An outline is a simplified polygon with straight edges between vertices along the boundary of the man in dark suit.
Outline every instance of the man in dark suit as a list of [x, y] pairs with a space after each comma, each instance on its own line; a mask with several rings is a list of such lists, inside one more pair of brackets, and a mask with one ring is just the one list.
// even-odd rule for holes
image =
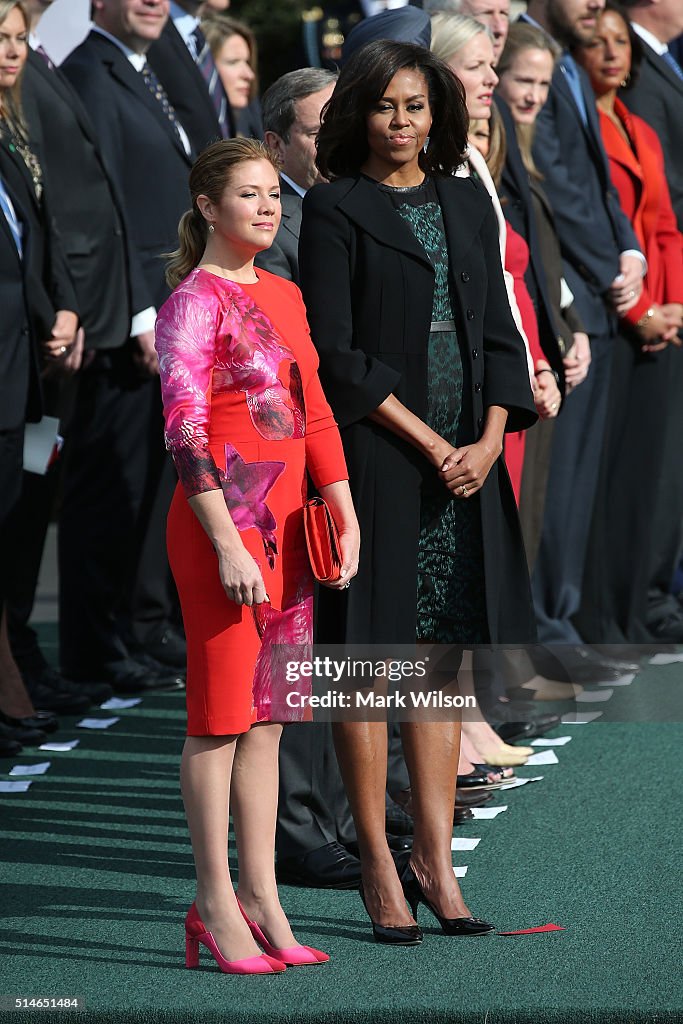
[[[40, 153], [54, 220], [59, 231], [69, 271], [76, 293], [88, 351], [118, 348], [128, 340], [131, 316], [125, 245], [121, 219], [97, 149], [94, 132], [87, 115], [69, 82], [43, 51], [35, 34], [38, 22], [47, 5], [46, 0], [27, 0], [25, 5], [31, 20], [31, 46], [22, 79], [22, 102], [30, 138]], [[48, 663], [40, 650], [36, 634], [28, 623], [32, 611], [46, 532], [61, 472], [58, 463], [43, 476], [25, 473], [20, 521], [22, 560], [11, 586], [8, 613], [12, 649], [27, 686], [41, 706], [63, 708], [63, 694], [77, 692], [79, 701], [85, 685], [68, 684]], [[80, 388], [60, 388], [58, 380], [51, 383], [48, 413], [61, 416], [72, 401], [78, 404], [92, 375], [86, 372], [78, 377]], [[99, 686], [89, 696], [98, 700], [111, 696], [111, 689]], [[62, 362], [74, 359], [73, 371], [81, 356], [75, 353]], [[69, 448], [69, 431], [61, 423], [60, 430], [67, 435], [66, 452]]]
[[[591, 338], [592, 362], [587, 379], [566, 401], [555, 430], [542, 536], [533, 579], [533, 591], [541, 641], [577, 645], [582, 641], [571, 620], [580, 605], [583, 570], [605, 426], [612, 348], [616, 334], [616, 313], [625, 313], [638, 299], [646, 266], [634, 233], [621, 208], [611, 182], [607, 160], [601, 140], [593, 92], [584, 73], [568, 53], [574, 43], [591, 41], [603, 0], [588, 0], [584, 10], [573, 0], [530, 0], [527, 15], [521, 16], [545, 30], [560, 43], [564, 51], [553, 77], [548, 101], [538, 117], [534, 155], [555, 213], [564, 262], [564, 275], [575, 298], [576, 307]], [[572, 650], [574, 681], [593, 679], [596, 667], [585, 663], [585, 651]]]
[[164, 88], [192, 143], [193, 148], [197, 154], [212, 142], [235, 135], [234, 119], [227, 97], [210, 51], [201, 32], [199, 14], [203, 0], [171, 0], [169, 18], [160, 37], [149, 49], [148, 60]]
[[[344, 888], [357, 886], [360, 880], [360, 862], [344, 848], [344, 842], [356, 838], [335, 755], [329, 723], [289, 725], [284, 731], [280, 747], [280, 787], [276, 841], [278, 877], [280, 881], [317, 887]], [[321, 109], [333, 93], [336, 76], [332, 71], [316, 68], [303, 68], [284, 75], [267, 90], [263, 98], [265, 141], [282, 160], [281, 181], [282, 221], [272, 246], [257, 255], [256, 265], [299, 284], [298, 248], [302, 199], [308, 189], [322, 179], [315, 164], [316, 150], [315, 141], [319, 130]]]
[[[683, 230], [683, 68], [668, 47], [683, 30], [683, 4], [678, 0], [665, 0], [655, 3], [650, 0], [626, 0], [632, 26], [642, 43], [643, 57], [636, 87], [623, 94], [625, 103], [655, 129], [663, 149], [668, 183], [679, 229]], [[683, 542], [683, 472], [681, 468], [680, 439], [683, 429], [683, 353], [673, 351], [666, 400], [669, 419], [661, 476], [652, 520], [653, 554], [648, 595], [647, 626], [657, 641], [678, 643], [683, 641], [683, 606], [671, 593], [672, 580]]]
[[[87, 465], [74, 456], [72, 484], [64, 499], [62, 550], [71, 552], [70, 560], [63, 559], [60, 623], [63, 666], [74, 679], [105, 679], [121, 692], [135, 692], [167, 681], [141, 652], [131, 657], [131, 592], [138, 564], [145, 550], [154, 551], [147, 589], [155, 593], [156, 607], [171, 615], [168, 567], [163, 550], [164, 520], [174, 483], [172, 468], [163, 450], [161, 412], [154, 335], [155, 312], [168, 295], [161, 254], [177, 247], [177, 223], [189, 204], [187, 181], [194, 151], [166, 93], [146, 61], [146, 51], [160, 35], [167, 20], [168, 0], [145, 0], [144, 11], [136, 0], [93, 0], [94, 29], [62, 66], [85, 106], [96, 131], [103, 165], [119, 200], [127, 241], [133, 315], [129, 340], [120, 348], [100, 352], [87, 400], [72, 431], [88, 454]], [[166, 622], [157, 616], [149, 618], [150, 639], [164, 643]]]

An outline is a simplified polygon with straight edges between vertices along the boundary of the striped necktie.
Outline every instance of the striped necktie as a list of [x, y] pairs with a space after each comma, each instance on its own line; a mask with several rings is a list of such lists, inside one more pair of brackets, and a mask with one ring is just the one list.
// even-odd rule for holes
[[661, 55], [662, 58], [674, 72], [679, 79], [683, 80], [683, 70], [668, 49]]
[[146, 60], [140, 72], [147, 87], [155, 98], [159, 103], [163, 112], [172, 125], [176, 136], [185, 151], [189, 155], [188, 146], [181, 130], [175, 111], [163, 86]]
[[196, 63], [205, 81], [210, 96], [215, 109], [223, 139], [231, 137], [228, 99], [223, 85], [217, 70], [211, 50], [201, 29], [198, 25], [191, 36], [193, 43]]

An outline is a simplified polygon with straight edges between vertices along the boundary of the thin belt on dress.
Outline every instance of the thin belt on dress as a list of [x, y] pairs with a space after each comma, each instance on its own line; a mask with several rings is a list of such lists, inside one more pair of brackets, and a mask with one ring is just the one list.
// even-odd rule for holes
[[454, 320], [449, 320], [447, 321], [431, 322], [430, 327], [430, 333], [439, 332], [450, 332], [456, 330], [456, 325]]

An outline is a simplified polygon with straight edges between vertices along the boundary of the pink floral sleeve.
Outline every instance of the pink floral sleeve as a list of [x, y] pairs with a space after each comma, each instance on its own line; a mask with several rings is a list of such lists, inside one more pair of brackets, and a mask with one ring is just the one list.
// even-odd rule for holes
[[189, 281], [180, 285], [161, 308], [156, 322], [155, 343], [160, 365], [160, 375], [165, 424], [165, 443], [172, 456], [187, 498], [206, 491], [222, 489], [219, 473], [208, 447], [208, 429], [210, 410], [209, 394], [215, 359], [218, 307], [216, 299], [205, 291], [194, 290]]

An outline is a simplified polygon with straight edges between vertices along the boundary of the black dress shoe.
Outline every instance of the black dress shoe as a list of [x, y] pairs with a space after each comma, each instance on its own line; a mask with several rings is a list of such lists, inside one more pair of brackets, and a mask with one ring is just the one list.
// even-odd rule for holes
[[[412, 836], [396, 836], [388, 834], [386, 836], [388, 848], [395, 859], [412, 850], [413, 840]], [[346, 850], [353, 856], [359, 859], [360, 855], [359, 846], [357, 841], [352, 841], [344, 844]]]
[[[376, 942], [387, 945], [400, 946], [412, 946], [419, 945], [423, 939], [423, 932], [417, 924], [404, 926], [384, 926], [377, 923], [370, 917], [373, 935]], [[362, 902], [369, 916], [363, 888], [361, 883], [359, 890]]]
[[277, 858], [276, 873], [278, 882], [298, 886], [325, 889], [347, 889], [358, 888], [361, 880], [361, 868], [359, 859], [352, 855], [339, 842], [332, 842], [299, 857]]
[[663, 643], [679, 644], [683, 643], [683, 611], [679, 614], [676, 613], [668, 615], [657, 623], [649, 623], [648, 628], [655, 641]]
[[456, 791], [455, 808], [469, 808], [482, 806], [493, 799], [494, 793], [477, 791], [471, 792], [464, 791], [462, 792]]
[[174, 669], [184, 675], [186, 671], [187, 651], [185, 638], [169, 625], [162, 625], [153, 633], [145, 639], [139, 650], [135, 647], [132, 652], [137, 660], [140, 652], [144, 652], [166, 667]]
[[57, 717], [52, 711], [36, 711], [33, 715], [19, 718], [13, 717], [0, 712], [0, 722], [11, 728], [36, 729], [46, 733], [54, 733], [59, 728], [59, 722]]
[[29, 691], [34, 687], [40, 687], [44, 690], [63, 695], [68, 695], [83, 704], [83, 698], [87, 698], [91, 704], [99, 704], [109, 699], [113, 694], [112, 688], [105, 683], [77, 684], [69, 680], [49, 665], [26, 669], [22, 667], [22, 675]]
[[513, 743], [522, 741], [522, 745], [528, 741], [543, 735], [557, 726], [561, 721], [560, 716], [551, 714], [536, 715], [531, 721], [508, 721], [494, 726], [496, 732], [505, 743]]
[[532, 663], [539, 674], [551, 680], [581, 684], [607, 682], [614, 681], [624, 675], [623, 665], [617, 668], [604, 663], [586, 646], [558, 645], [557, 647], [533, 648], [530, 652]]
[[174, 690], [183, 688], [183, 680], [171, 670], [165, 669], [161, 672], [158, 664], [145, 656], [140, 656], [145, 658], [145, 663], [133, 658], [128, 658], [103, 664], [91, 672], [79, 671], [75, 676], [73, 672], [69, 676], [77, 683], [81, 681], [91, 682], [95, 680], [107, 683], [116, 694], [133, 695], [158, 690]]
[[417, 922], [418, 907], [421, 903], [429, 910], [439, 923], [444, 934], [451, 936], [466, 936], [487, 934], [495, 930], [495, 926], [483, 920], [471, 917], [447, 918], [441, 915], [427, 897], [412, 869], [408, 860], [399, 876], [406, 900], [410, 907], [413, 916]]
[[387, 794], [386, 799], [386, 811], [385, 826], [387, 834], [399, 836], [412, 836], [414, 831], [414, 825], [412, 817], [406, 813], [406, 811]]
[[36, 709], [54, 712], [55, 714], [78, 715], [83, 713], [91, 707], [91, 701], [87, 695], [79, 692], [77, 688], [70, 685], [58, 686], [43, 682], [36, 676], [29, 674], [24, 675], [24, 682], [32, 703]]
[[454, 808], [453, 825], [457, 826], [474, 819], [473, 811], [468, 807], [461, 807], [455, 806]]
[[47, 740], [47, 734], [43, 731], [39, 729], [19, 726], [11, 726], [0, 721], [0, 738], [9, 741], [13, 741], [23, 746], [39, 746]]

